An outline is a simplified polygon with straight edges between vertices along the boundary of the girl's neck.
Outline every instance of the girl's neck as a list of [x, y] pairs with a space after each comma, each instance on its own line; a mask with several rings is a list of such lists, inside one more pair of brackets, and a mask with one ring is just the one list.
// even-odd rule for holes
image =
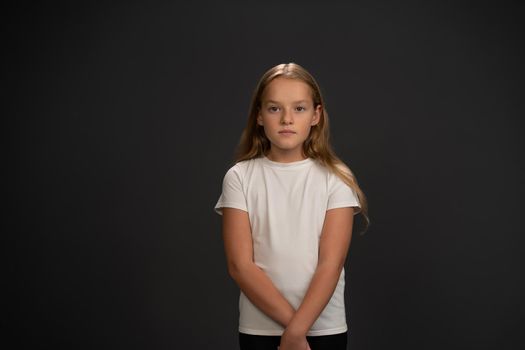
[[305, 159], [307, 158], [301, 151], [301, 154], [291, 154], [276, 152], [272, 152], [272, 150], [271, 150], [264, 156], [270, 160], [276, 162], [284, 163], [288, 163], [300, 161]]

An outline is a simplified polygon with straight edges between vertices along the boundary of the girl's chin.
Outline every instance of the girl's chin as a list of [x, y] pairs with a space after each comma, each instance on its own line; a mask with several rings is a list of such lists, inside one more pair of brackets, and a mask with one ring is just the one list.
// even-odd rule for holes
[[301, 147], [301, 146], [303, 142], [295, 138], [296, 134], [292, 137], [282, 137], [278, 139], [275, 140], [275, 142], [270, 142], [278, 147], [287, 148], [292, 148]]

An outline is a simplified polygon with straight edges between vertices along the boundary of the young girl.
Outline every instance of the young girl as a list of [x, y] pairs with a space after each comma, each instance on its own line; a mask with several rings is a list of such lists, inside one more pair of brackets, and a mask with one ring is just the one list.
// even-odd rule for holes
[[345, 314], [344, 291], [345, 280], [344, 265], [351, 239], [353, 216], [358, 213], [363, 214], [368, 226], [367, 201], [352, 172], [333, 152], [329, 143], [328, 117], [318, 84], [306, 70], [296, 63], [275, 65], [262, 76], [253, 94], [247, 126], [243, 132], [237, 152], [235, 164], [225, 173], [221, 195], [214, 209], [223, 216], [222, 230], [229, 273], [240, 288], [239, 342], [242, 350], [255, 349], [289, 350], [346, 349], [348, 331]]

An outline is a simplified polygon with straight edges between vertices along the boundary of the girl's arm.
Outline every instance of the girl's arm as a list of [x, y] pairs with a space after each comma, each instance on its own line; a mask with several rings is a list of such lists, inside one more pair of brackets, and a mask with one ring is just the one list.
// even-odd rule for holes
[[291, 305], [276, 288], [268, 276], [253, 262], [253, 245], [251, 235], [251, 229], [248, 214], [247, 212], [239, 209], [223, 207], [223, 238], [229, 274], [252, 303], [268, 316], [283, 326], [286, 327], [294, 315], [295, 311]]
[[308, 331], [319, 316], [331, 298], [335, 289], [346, 259], [347, 254], [351, 239], [353, 222], [354, 210], [351, 206], [343, 208], [338, 208], [327, 210], [320, 240], [318, 264], [316, 270], [301, 304], [293, 316], [284, 333], [281, 340], [281, 350], [296, 349], [293, 345], [304, 339]]

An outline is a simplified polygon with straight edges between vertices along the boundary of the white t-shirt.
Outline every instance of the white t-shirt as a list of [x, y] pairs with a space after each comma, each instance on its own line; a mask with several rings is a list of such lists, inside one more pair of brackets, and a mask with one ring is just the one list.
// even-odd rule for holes
[[[239, 162], [229, 169], [224, 177], [221, 195], [215, 207], [216, 212], [222, 216], [222, 207], [237, 208], [248, 212], [252, 232], [254, 261], [269, 277], [276, 287], [295, 309], [299, 308], [318, 264], [319, 241], [327, 209], [343, 207], [355, 207], [354, 215], [359, 212], [360, 206], [356, 193], [336, 175], [313, 159], [309, 158], [289, 163], [276, 162], [264, 157]], [[315, 336], [335, 334], [347, 331], [344, 298], [345, 273], [344, 268], [340, 275], [335, 291], [326, 307], [306, 335]], [[239, 302], [240, 315], [238, 332], [257, 335], [282, 335], [284, 328], [260, 311], [241, 291]]]

